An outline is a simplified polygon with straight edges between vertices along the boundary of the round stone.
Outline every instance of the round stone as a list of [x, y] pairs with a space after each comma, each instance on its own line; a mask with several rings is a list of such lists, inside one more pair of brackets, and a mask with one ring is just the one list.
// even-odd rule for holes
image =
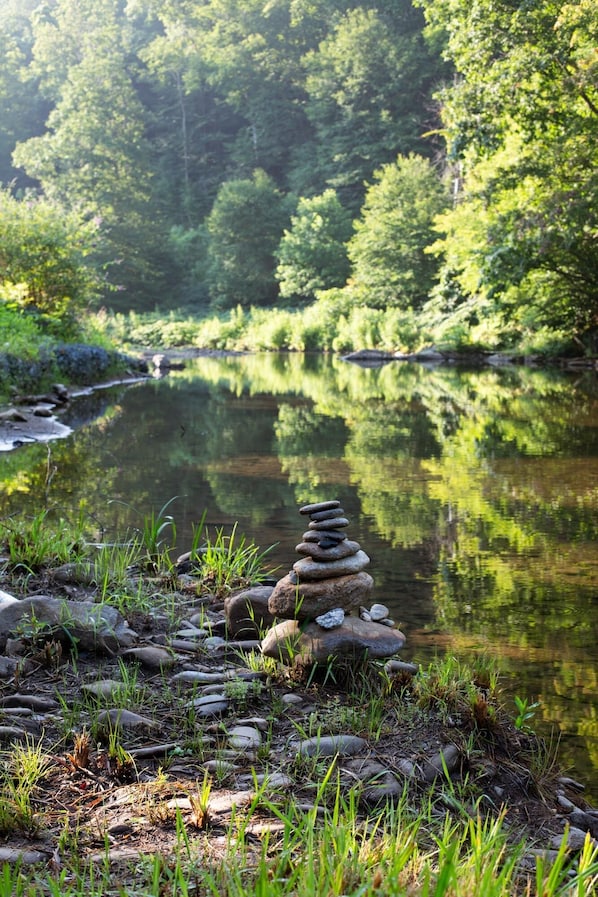
[[389, 610], [386, 606], [382, 604], [377, 603], [372, 605], [369, 611], [370, 617], [372, 621], [376, 622], [380, 622], [385, 619], [389, 617]]
[[229, 731], [228, 736], [229, 745], [234, 749], [239, 750], [251, 750], [260, 746], [262, 740], [260, 732], [257, 728], [252, 726], [239, 725], [234, 727]]
[[298, 582], [293, 570], [293, 576], [289, 575], [280, 580], [271, 595], [268, 604], [270, 613], [279, 618], [310, 620], [335, 608], [342, 607], [347, 611], [357, 607], [369, 598], [373, 591], [374, 582], [371, 576], [364, 571], [346, 576], [339, 576], [312, 582]]

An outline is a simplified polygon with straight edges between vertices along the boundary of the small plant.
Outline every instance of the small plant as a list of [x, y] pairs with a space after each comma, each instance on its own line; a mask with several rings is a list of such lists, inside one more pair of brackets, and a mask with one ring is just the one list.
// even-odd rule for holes
[[50, 756], [45, 753], [40, 742], [36, 743], [28, 739], [23, 743], [14, 743], [11, 748], [0, 755], [0, 833], [9, 834], [15, 831], [35, 832], [39, 826], [39, 819], [33, 804], [33, 800], [38, 783], [47, 776], [54, 766], [54, 762]]
[[527, 723], [533, 719], [537, 711], [540, 706], [540, 702], [529, 703], [528, 699], [515, 696], [514, 701], [517, 711], [517, 715], [513, 723], [518, 730], [529, 732], [533, 731]]
[[203, 781], [196, 792], [189, 795], [190, 802], [193, 815], [193, 822], [198, 829], [203, 829], [207, 827], [209, 823], [209, 804], [212, 787], [212, 782], [208, 772], [205, 770]]
[[79, 558], [84, 550], [84, 541], [81, 529], [60, 518], [53, 522], [49, 518], [49, 511], [44, 510], [32, 517], [20, 519], [10, 518], [0, 521], [0, 538], [8, 554], [8, 569], [12, 572], [36, 573], [45, 567], [57, 566]]
[[275, 544], [262, 551], [252, 542], [248, 542], [244, 535], [239, 536], [237, 532], [237, 523], [235, 523], [230, 534], [226, 535], [222, 527], [217, 529], [213, 539], [206, 528], [206, 543], [198, 553], [199, 566], [204, 586], [220, 597], [233, 589], [259, 582], [273, 570], [264, 568], [265, 557], [275, 546]]
[[[157, 512], [153, 510], [142, 517], [141, 529], [137, 530], [135, 537], [131, 544], [140, 546], [141, 554], [136, 560], [140, 563], [145, 563], [157, 570], [165, 568], [170, 571], [172, 565], [169, 554], [176, 541], [176, 524], [174, 518], [171, 514], [166, 513], [171, 504], [177, 500], [178, 496], [172, 496]], [[109, 503], [119, 503], [134, 511], [129, 504], [115, 500]], [[167, 540], [166, 533], [171, 533]]]

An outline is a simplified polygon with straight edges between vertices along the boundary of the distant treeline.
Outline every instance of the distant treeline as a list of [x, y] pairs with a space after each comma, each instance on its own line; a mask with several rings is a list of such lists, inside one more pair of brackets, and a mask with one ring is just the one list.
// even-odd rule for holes
[[91, 301], [118, 309], [185, 308], [199, 315], [241, 308], [338, 302], [339, 315], [354, 307], [398, 310], [417, 329], [419, 318], [438, 340], [497, 348], [518, 344], [593, 347], [598, 305], [598, 69], [595, 1], [513, 3], [506, 0], [387, 0], [347, 4], [330, 0], [4, 0], [0, 16], [0, 300], [12, 307], [61, 317]]

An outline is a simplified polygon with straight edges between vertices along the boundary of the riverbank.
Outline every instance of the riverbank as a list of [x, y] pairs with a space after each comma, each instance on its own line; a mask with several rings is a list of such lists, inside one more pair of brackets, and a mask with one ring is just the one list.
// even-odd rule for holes
[[[191, 564], [184, 558], [174, 565], [163, 552], [148, 554], [149, 545], [76, 548], [66, 532], [62, 542], [47, 533], [55, 561], [48, 565], [27, 557], [28, 577], [19, 575], [18, 548], [27, 542], [12, 521], [4, 530], [0, 603], [1, 673], [0, 724], [6, 785], [0, 805], [1, 857], [24, 881], [62, 879], [71, 894], [151, 893], [238, 894], [278, 894], [396, 895], [398, 880], [409, 895], [512, 895], [544, 881], [544, 894], [569, 894], [572, 881], [579, 881], [578, 894], [590, 894], [598, 881], [598, 812], [583, 799], [584, 784], [559, 769], [554, 749], [533, 734], [533, 709], [523, 704], [516, 720], [501, 707], [499, 680], [490, 663], [468, 668], [449, 658], [422, 668], [399, 660], [337, 662], [306, 673], [262, 655], [258, 614], [239, 622], [233, 610], [248, 584], [225, 579], [221, 553], [212, 550], [210, 563]], [[95, 607], [93, 628], [85, 630], [82, 613]], [[14, 614], [31, 595], [39, 596], [25, 615]], [[37, 546], [45, 529], [38, 521]]]

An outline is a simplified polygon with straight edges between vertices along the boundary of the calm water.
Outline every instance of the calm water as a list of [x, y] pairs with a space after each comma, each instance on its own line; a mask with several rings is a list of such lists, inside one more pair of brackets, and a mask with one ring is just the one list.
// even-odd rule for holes
[[598, 384], [597, 377], [508, 368], [473, 371], [396, 363], [366, 370], [335, 358], [267, 355], [198, 359], [164, 379], [99, 393], [74, 405], [70, 412], [76, 431], [68, 439], [0, 454], [0, 512], [55, 506], [74, 515], [81, 503], [100, 536], [106, 538], [140, 522], [140, 516], [178, 496], [169, 508], [177, 523], [177, 550], [188, 549], [193, 525], [205, 510], [211, 527], [234, 524], [263, 548], [278, 542], [271, 556], [284, 575], [297, 557], [293, 549], [305, 527], [297, 508], [307, 502], [338, 497], [352, 522], [348, 532], [370, 554], [377, 600], [388, 604], [408, 639], [403, 657], [423, 662], [447, 650], [466, 661], [481, 653], [495, 656], [502, 672], [506, 704], [514, 709], [513, 695], [542, 702], [533, 725], [544, 734], [560, 734], [562, 761], [587, 784], [589, 798], [598, 801]]

